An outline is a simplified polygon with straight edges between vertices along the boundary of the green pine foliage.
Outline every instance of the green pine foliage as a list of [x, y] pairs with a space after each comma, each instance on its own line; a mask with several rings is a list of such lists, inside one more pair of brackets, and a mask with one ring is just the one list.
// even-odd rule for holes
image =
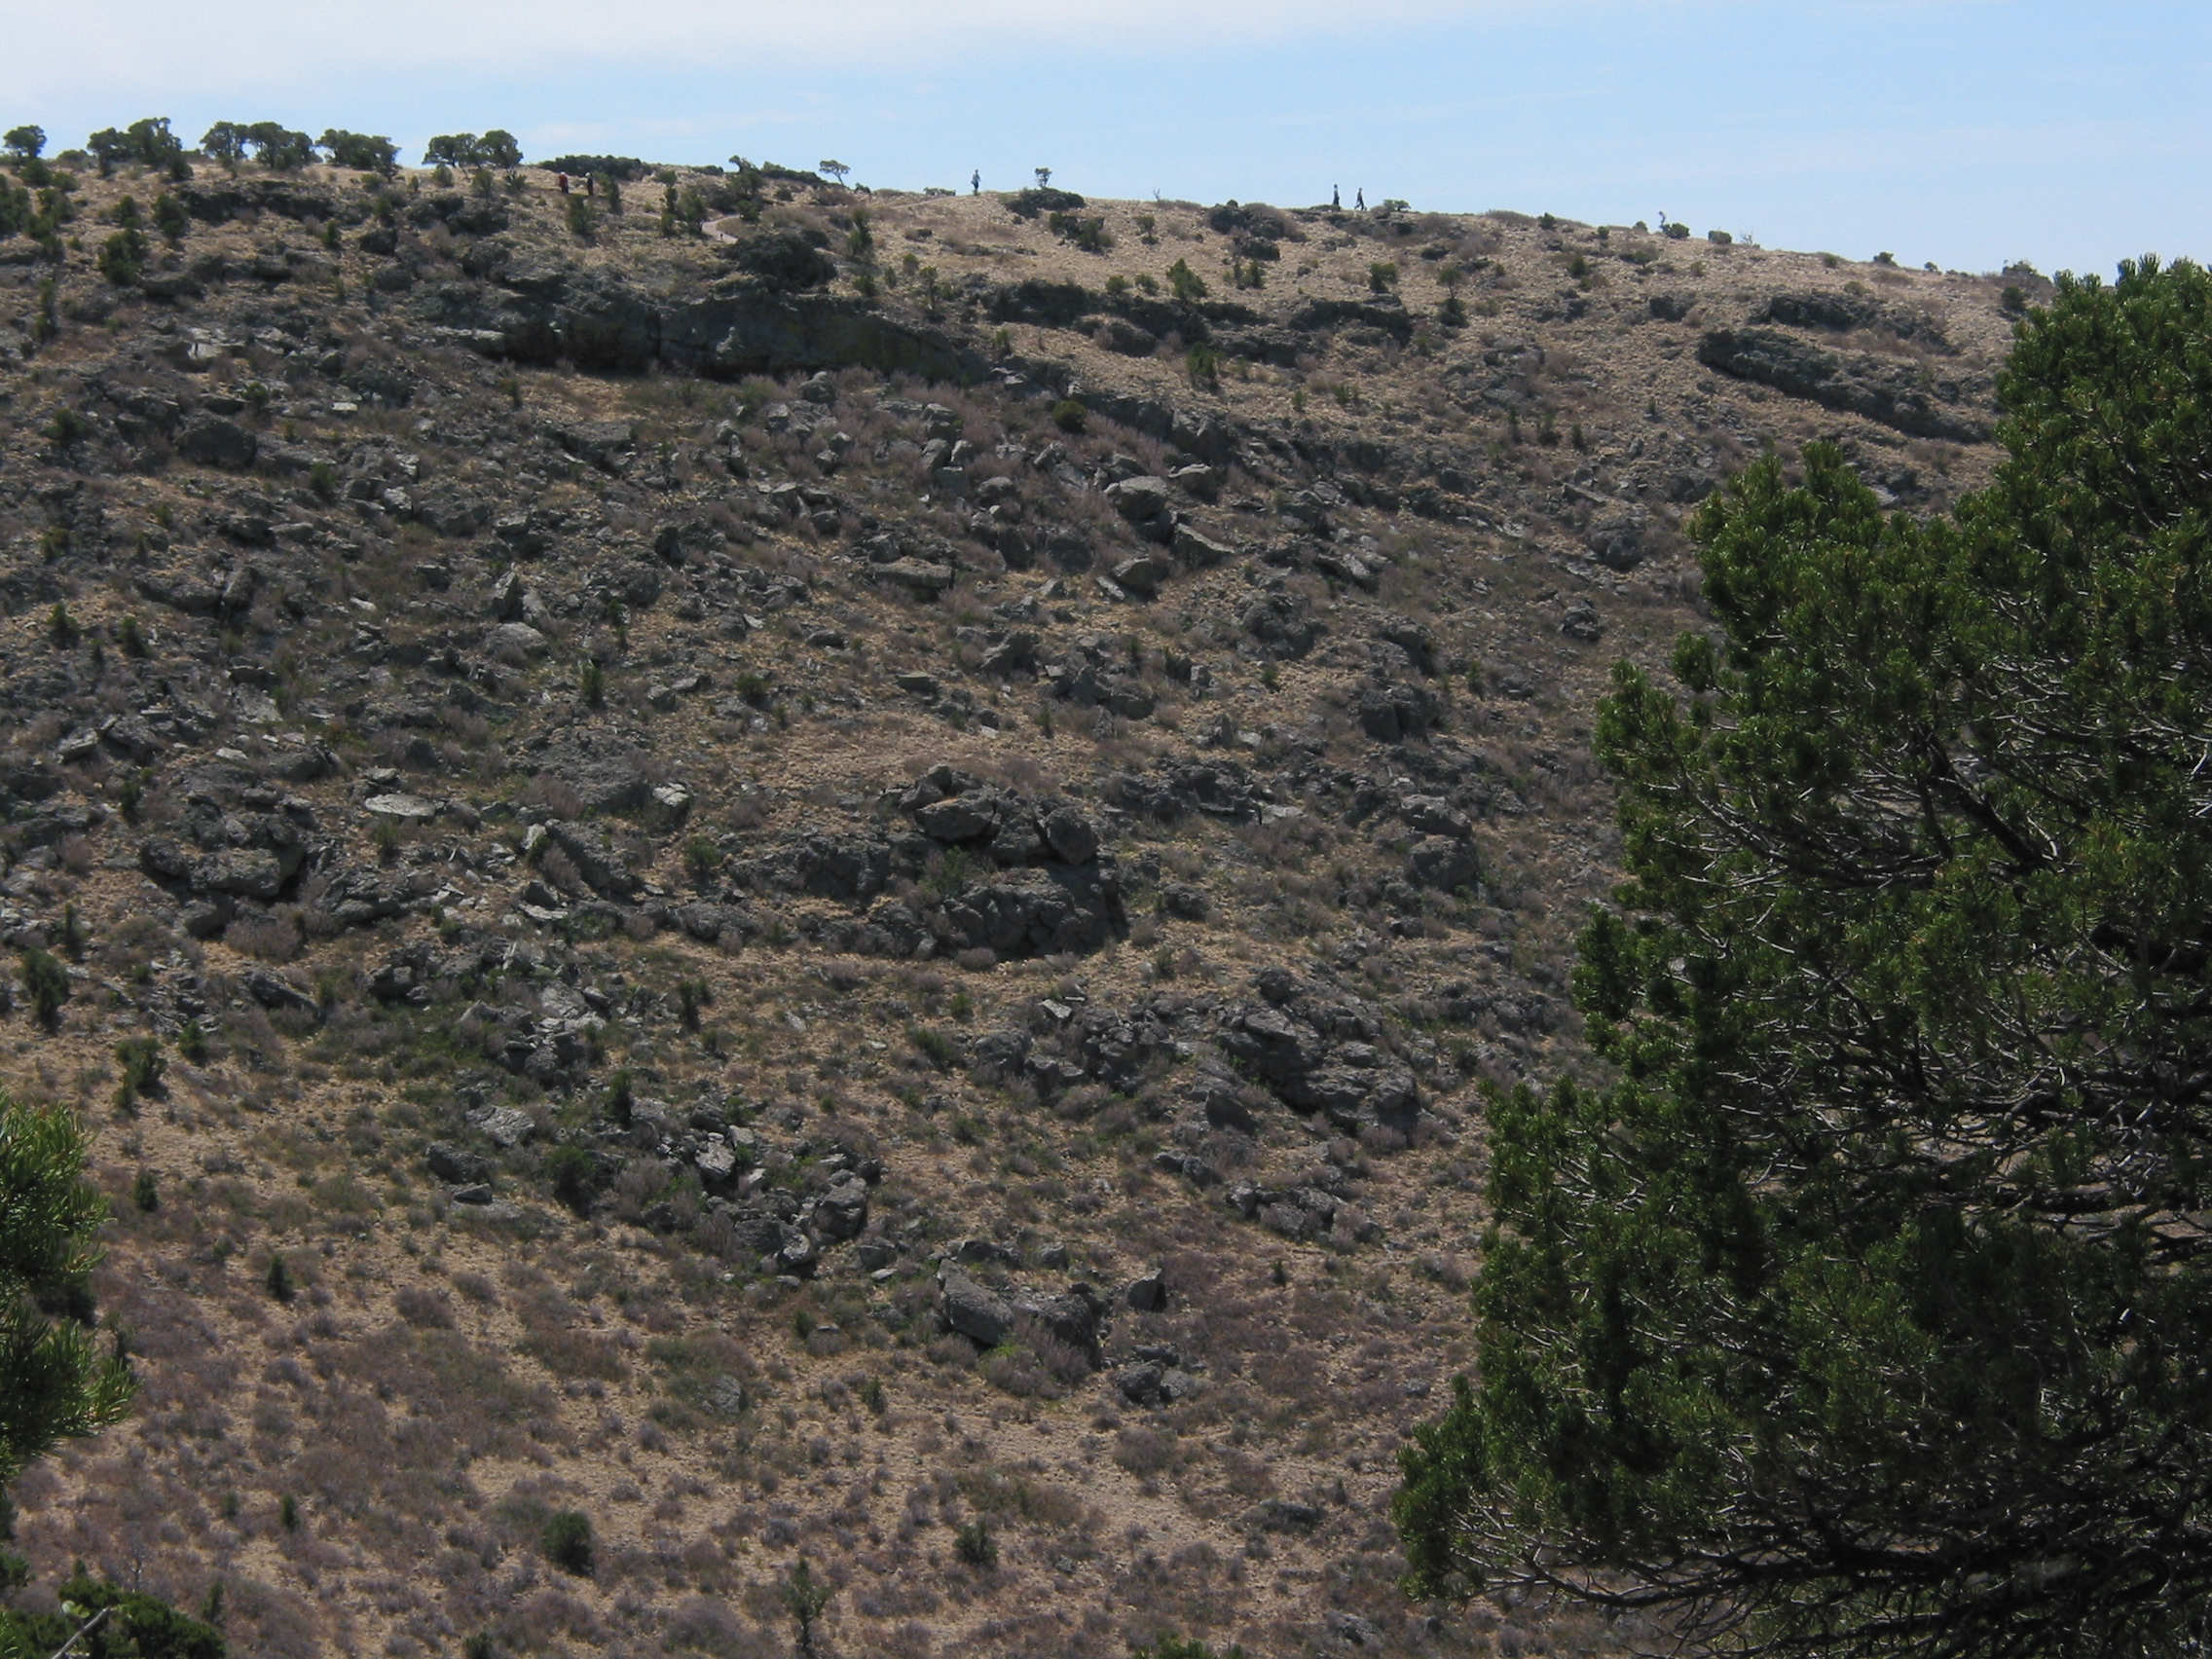
[[[0, 1653], [46, 1655], [63, 1651], [123, 1659], [226, 1659], [228, 1648], [224, 1638], [212, 1625], [186, 1615], [156, 1597], [91, 1576], [82, 1567], [55, 1588], [56, 1611], [39, 1613], [0, 1607]], [[68, 1647], [84, 1629], [92, 1634]]]
[[2194, 1652], [2212, 1608], [2212, 277], [2147, 259], [2111, 286], [2073, 277], [2022, 324], [2000, 389], [2008, 460], [1947, 521], [1885, 514], [1836, 449], [1809, 447], [1801, 485], [1763, 460], [1695, 521], [1715, 630], [1681, 641], [1669, 683], [1623, 664], [1599, 718], [1599, 751], [1621, 781], [1628, 882], [1584, 934], [1575, 996], [1614, 1081], [1499, 1095], [1490, 1117], [1492, 1228], [1478, 1297], [1481, 1376], [1406, 1454], [1396, 1515], [1419, 1592], [1523, 1588], [1662, 1613], [1687, 1634], [1787, 1654], [2069, 1656]]
[[85, 1178], [88, 1139], [73, 1115], [60, 1106], [24, 1106], [0, 1093], [0, 1484], [12, 1481], [27, 1463], [64, 1439], [92, 1435], [126, 1415], [134, 1387], [129, 1366], [119, 1354], [101, 1354], [90, 1326], [89, 1275], [101, 1255], [95, 1234], [108, 1213], [105, 1201]]

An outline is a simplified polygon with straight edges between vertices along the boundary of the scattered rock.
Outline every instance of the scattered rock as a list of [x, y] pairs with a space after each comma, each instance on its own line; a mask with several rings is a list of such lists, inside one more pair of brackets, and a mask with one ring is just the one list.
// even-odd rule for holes
[[549, 640], [536, 628], [523, 622], [506, 622], [489, 629], [483, 638], [486, 651], [496, 657], [510, 657], [518, 660], [543, 656], [549, 648]]
[[256, 433], [221, 416], [203, 414], [189, 419], [176, 434], [175, 445], [178, 456], [189, 461], [228, 470], [240, 470], [252, 466], [260, 445]]
[[985, 1348], [995, 1347], [1008, 1339], [1014, 1329], [1014, 1313], [1010, 1304], [960, 1271], [949, 1269], [940, 1273], [940, 1315], [948, 1329], [971, 1339]]
[[436, 817], [438, 809], [430, 802], [420, 796], [404, 793], [387, 793], [371, 796], [363, 802], [363, 809], [374, 816], [403, 823], [428, 821]]
[[815, 1229], [823, 1241], [840, 1241], [858, 1236], [866, 1228], [869, 1212], [869, 1195], [866, 1183], [856, 1176], [842, 1181], [833, 1187], [817, 1201], [814, 1216]]
[[605, 470], [619, 471], [635, 442], [634, 428], [629, 423], [613, 421], [555, 423], [549, 429], [556, 442], [573, 456]]
[[1625, 506], [1603, 511], [1593, 520], [1586, 535], [1586, 544], [1598, 563], [1613, 571], [1625, 572], [1636, 569], [1645, 559], [1651, 533], [1649, 514], [1641, 507]]
[[492, 1165], [482, 1156], [462, 1150], [442, 1142], [434, 1142], [425, 1150], [424, 1164], [436, 1178], [451, 1185], [474, 1185], [488, 1183], [492, 1175]]
[[1594, 644], [1604, 635], [1605, 625], [1595, 607], [1585, 600], [1568, 607], [1560, 624], [1559, 631], [1562, 636], [1586, 644]]
[[1162, 1274], [1156, 1271], [1132, 1279], [1124, 1289], [1124, 1301], [1128, 1307], [1139, 1311], [1163, 1311], [1168, 1303], [1168, 1292]]

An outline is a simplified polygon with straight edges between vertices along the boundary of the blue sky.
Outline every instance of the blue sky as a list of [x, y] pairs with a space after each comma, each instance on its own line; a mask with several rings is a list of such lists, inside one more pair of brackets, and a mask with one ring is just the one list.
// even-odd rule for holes
[[387, 132], [414, 152], [431, 132], [507, 127], [537, 157], [581, 148], [677, 161], [843, 159], [866, 184], [1011, 187], [1049, 165], [1057, 183], [1097, 195], [1315, 203], [1335, 185], [1449, 211], [1505, 207], [1616, 224], [1668, 215], [1782, 246], [1988, 271], [2012, 260], [2103, 273], [2133, 253], [2210, 256], [2212, 6], [2116, 2], [2090, 6], [1974, 0], [1746, 4], [1739, 0], [824, 0], [814, 3], [541, 0], [387, 0], [367, 8], [243, 0], [187, 9], [169, 0], [0, 0], [0, 126], [34, 120], [70, 144], [94, 128], [166, 113], [192, 138], [216, 118]]

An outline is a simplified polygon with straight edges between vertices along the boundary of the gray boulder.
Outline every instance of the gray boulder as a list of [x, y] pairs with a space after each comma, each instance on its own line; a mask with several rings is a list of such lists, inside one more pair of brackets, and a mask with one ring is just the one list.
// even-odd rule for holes
[[952, 587], [957, 573], [950, 566], [931, 563], [910, 558], [902, 558], [887, 564], [871, 566], [866, 573], [876, 580], [901, 586], [919, 598], [934, 598]]
[[525, 1112], [512, 1107], [490, 1107], [470, 1115], [470, 1119], [498, 1146], [510, 1149], [521, 1144], [529, 1138], [535, 1128], [535, 1121]]
[[869, 1212], [869, 1194], [866, 1181], [853, 1175], [834, 1186], [817, 1201], [814, 1216], [815, 1231], [822, 1241], [832, 1242], [856, 1237], [866, 1229]]
[[1605, 630], [1605, 624], [1597, 609], [1588, 601], [1580, 601], [1568, 608], [1559, 627], [1561, 636], [1585, 644], [1593, 644], [1602, 638]]
[[1105, 499], [1141, 534], [1162, 541], [1169, 541], [1173, 538], [1174, 523], [1171, 507], [1169, 487], [1163, 479], [1139, 475], [1109, 486], [1104, 493]]
[[261, 848], [230, 849], [205, 861], [195, 872], [196, 884], [202, 888], [244, 898], [271, 902], [278, 897], [289, 874], [279, 854]]
[[258, 451], [258, 438], [252, 431], [226, 418], [203, 413], [188, 420], [178, 433], [175, 446], [179, 456], [186, 461], [229, 470], [240, 470], [252, 466]]
[[1130, 1309], [1140, 1311], [1161, 1311], [1167, 1307], [1168, 1293], [1162, 1274], [1157, 1270], [1130, 1281], [1124, 1291], [1124, 1301]]
[[542, 656], [549, 649], [549, 642], [543, 633], [524, 622], [513, 621], [501, 623], [488, 630], [483, 641], [485, 649], [494, 655], [529, 658]]
[[624, 899], [640, 890], [641, 879], [625, 866], [603, 831], [592, 826], [570, 821], [557, 821], [547, 827], [550, 838], [571, 862], [586, 883], [603, 898]]
[[719, 1134], [710, 1134], [704, 1140], [693, 1161], [704, 1186], [711, 1192], [725, 1191], [735, 1178], [738, 1162], [735, 1150], [724, 1137]]
[[1602, 512], [1592, 521], [1586, 535], [1586, 545], [1598, 563], [1615, 571], [1626, 572], [1638, 567], [1645, 559], [1650, 529], [1649, 514], [1641, 507], [1626, 506]]
[[1024, 1321], [1084, 1357], [1087, 1364], [1094, 1368], [1101, 1362], [1099, 1349], [1104, 1307], [1090, 1286], [1078, 1284], [1065, 1293], [1048, 1293], [1031, 1290], [1017, 1291], [1007, 1299], [1018, 1324]]
[[605, 470], [618, 471], [625, 457], [635, 447], [634, 427], [627, 422], [562, 422], [552, 426], [551, 433], [557, 442], [571, 455]]
[[1140, 556], [1120, 562], [1113, 567], [1112, 573], [1114, 580], [1124, 589], [1141, 597], [1150, 598], [1157, 594], [1167, 575], [1166, 567], [1160, 560], [1147, 556]]
[[1032, 956], [1058, 952], [1087, 953], [1103, 945], [1110, 932], [1109, 897], [1092, 872], [1056, 868], [1014, 873], [971, 886], [944, 905], [943, 916], [964, 947], [988, 948], [1003, 956]]
[[947, 1269], [940, 1277], [940, 1316], [949, 1330], [967, 1337], [985, 1347], [995, 1347], [1007, 1340], [1014, 1328], [1016, 1313], [1008, 1302], [957, 1269]]
[[781, 1272], [803, 1277], [810, 1276], [819, 1263], [819, 1248], [815, 1241], [802, 1233], [793, 1231], [788, 1233], [781, 1247], [776, 1254], [776, 1263]]
[[1356, 696], [1353, 709], [1363, 730], [1378, 742], [1394, 743], [1420, 737], [1427, 731], [1435, 717], [1435, 701], [1423, 687], [1414, 684], [1397, 683], [1366, 686]]
[[1409, 794], [1399, 802], [1399, 815], [1409, 827], [1428, 835], [1464, 837], [1471, 832], [1471, 820], [1455, 808], [1443, 796]]
[[953, 797], [920, 809], [915, 815], [917, 825], [932, 839], [947, 843], [963, 843], [981, 839], [991, 834], [999, 823], [995, 803], [989, 795], [978, 792]]
[[519, 572], [510, 570], [494, 584], [487, 598], [487, 610], [492, 617], [500, 622], [523, 621], [528, 589]]
[[1056, 858], [1070, 865], [1086, 865], [1095, 861], [1099, 848], [1099, 838], [1095, 827], [1088, 818], [1074, 806], [1063, 803], [1052, 808], [1043, 816], [1039, 827]]
[[492, 1175], [492, 1165], [480, 1155], [454, 1147], [447, 1143], [435, 1142], [427, 1148], [424, 1155], [424, 1164], [435, 1178], [450, 1185], [466, 1185], [488, 1183]]
[[1117, 1369], [1113, 1379], [1116, 1388], [1129, 1404], [1151, 1407], [1172, 1404], [1197, 1392], [1198, 1380], [1178, 1367], [1151, 1359], [1140, 1359]]
[[1432, 834], [1423, 837], [1408, 854], [1405, 873], [1416, 886], [1434, 891], [1449, 892], [1479, 886], [1482, 872], [1480, 857], [1472, 843], [1458, 836]]
[[[1155, 517], [1169, 510], [1170, 488], [1162, 478], [1139, 474], [1124, 478], [1107, 487], [1104, 498], [1125, 518], [1139, 520]], [[1126, 466], [1133, 467], [1138, 463], [1127, 461]]]
[[1176, 556], [1191, 567], [1205, 568], [1223, 564], [1233, 557], [1233, 549], [1209, 537], [1188, 524], [1177, 524], [1174, 533], [1172, 546]]

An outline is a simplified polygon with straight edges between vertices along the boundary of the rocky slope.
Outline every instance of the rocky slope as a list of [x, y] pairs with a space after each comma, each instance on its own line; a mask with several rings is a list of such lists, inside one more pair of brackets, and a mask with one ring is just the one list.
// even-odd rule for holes
[[[215, 1583], [242, 1653], [605, 1652], [784, 1652], [780, 1581], [801, 1556], [833, 1585], [822, 1643], [836, 1654], [1116, 1655], [1167, 1630], [1264, 1655], [1600, 1652], [1634, 1634], [1513, 1605], [1407, 1606], [1393, 1589], [1393, 1451], [1469, 1356], [1464, 1292], [1479, 1254], [1482, 1085], [1581, 1067], [1565, 977], [1579, 917], [1605, 893], [1615, 841], [1587, 734], [1611, 661], [1658, 661], [1698, 613], [1682, 517], [1748, 457], [1833, 436], [1900, 510], [1933, 511], [1986, 471], [2005, 283], [1530, 219], [847, 192], [798, 174], [682, 172], [631, 181], [619, 215], [581, 180], [201, 168], [190, 182], [84, 169], [50, 239], [0, 239], [0, 567], [6, 943], [62, 957], [69, 997], [47, 1023], [18, 983], [0, 1071], [18, 1093], [81, 1103], [117, 1208], [99, 1306], [139, 1358], [137, 1416], [21, 1481], [22, 1545], [42, 1570], [81, 1559], [198, 1607]], [[592, 1570], [559, 1570], [538, 1546], [553, 1512], [590, 1518]]]

